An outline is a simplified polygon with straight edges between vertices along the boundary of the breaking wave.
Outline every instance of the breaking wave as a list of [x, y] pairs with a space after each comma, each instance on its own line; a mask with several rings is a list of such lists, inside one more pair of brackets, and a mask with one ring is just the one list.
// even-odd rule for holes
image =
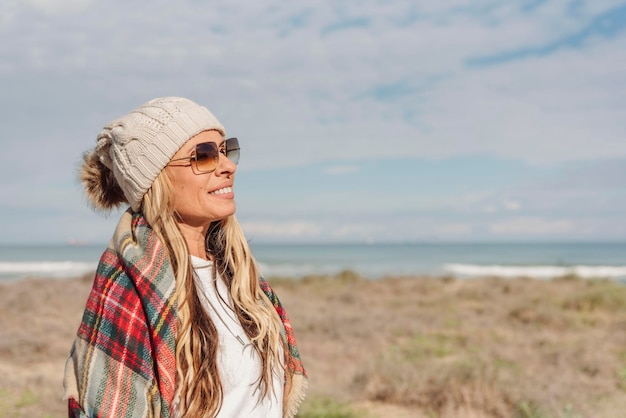
[[42, 277], [65, 278], [74, 277], [96, 270], [97, 264], [88, 262], [62, 261], [18, 262], [0, 262], [0, 276], [6, 279], [16, 279], [26, 277]]
[[613, 279], [626, 277], [626, 266], [590, 266], [586, 265], [564, 266], [518, 266], [496, 265], [454, 264], [445, 264], [443, 268], [445, 272], [455, 275], [471, 277], [483, 276], [512, 277], [526, 277], [547, 279], [552, 278], [573, 275], [583, 278], [609, 278]]

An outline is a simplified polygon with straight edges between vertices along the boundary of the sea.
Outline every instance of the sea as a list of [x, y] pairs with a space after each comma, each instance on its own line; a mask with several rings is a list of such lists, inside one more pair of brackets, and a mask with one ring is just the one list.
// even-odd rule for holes
[[[251, 242], [251, 247], [264, 276], [301, 277], [317, 274], [335, 274], [345, 270], [351, 270], [367, 278], [374, 279], [386, 276], [446, 277], [471, 278], [489, 276], [496, 276], [508, 278], [523, 277], [546, 279], [568, 275], [576, 275], [583, 278], [607, 278], [626, 283], [626, 243], [421, 243], [387, 244], [273, 244]], [[0, 245], [0, 281], [10, 281], [36, 277], [59, 279], [75, 277], [94, 271], [105, 244], [95, 245]]]

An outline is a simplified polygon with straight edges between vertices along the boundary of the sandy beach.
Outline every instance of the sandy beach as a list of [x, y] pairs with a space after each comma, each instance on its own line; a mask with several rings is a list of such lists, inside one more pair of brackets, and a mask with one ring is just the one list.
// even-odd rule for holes
[[[619, 418], [626, 409], [626, 287], [610, 281], [566, 278], [549, 281], [488, 278], [470, 280], [403, 277], [364, 280], [349, 272], [333, 277], [309, 277], [299, 280], [275, 279], [271, 281], [291, 316], [310, 381], [310, 389], [300, 417], [428, 417]], [[62, 370], [91, 285], [91, 274], [81, 278], [61, 280], [32, 279], [0, 284], [0, 417], [66, 417], [66, 407], [62, 397]]]

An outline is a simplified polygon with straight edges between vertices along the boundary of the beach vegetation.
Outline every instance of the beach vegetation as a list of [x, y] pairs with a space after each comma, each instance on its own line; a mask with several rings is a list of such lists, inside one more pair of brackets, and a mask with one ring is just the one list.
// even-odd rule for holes
[[533, 402], [523, 401], [518, 403], [516, 412], [517, 418], [552, 418], [547, 414], [537, 405]]
[[7, 413], [9, 406], [9, 393], [5, 390], [0, 389], [0, 418], [8, 417]]
[[26, 390], [21, 393], [21, 395], [15, 404], [16, 408], [21, 408], [27, 406], [36, 404], [38, 400], [35, 394], [30, 390]]
[[364, 279], [361, 275], [354, 271], [350, 270], [344, 270], [334, 275], [316, 275], [318, 274], [304, 276], [301, 280], [303, 283], [308, 284], [312, 283], [315, 284], [325, 284], [344, 285], [357, 283], [363, 281]]
[[516, 418], [583, 418], [575, 410], [572, 405], [567, 405], [560, 411], [554, 414], [551, 414], [547, 412], [540, 406], [533, 402], [523, 401], [518, 404], [516, 414]]
[[345, 403], [339, 402], [329, 397], [322, 397], [304, 401], [301, 410], [297, 415], [296, 418], [376, 418], [363, 409], [356, 409]]
[[351, 270], [345, 270], [334, 275], [312, 274], [298, 278], [290, 276], [271, 276], [267, 278], [273, 287], [285, 287], [289, 289], [296, 289], [305, 285], [319, 294], [330, 286], [336, 289], [341, 288], [345, 288], [365, 280], [361, 275]]
[[[406, 418], [416, 416], [439, 418], [477, 417], [492, 418], [615, 418], [623, 415], [626, 398], [626, 288], [621, 283], [572, 277], [550, 280], [484, 278], [468, 280], [413, 277], [366, 279], [347, 271], [340, 275], [269, 279], [289, 313], [310, 380], [309, 393], [300, 412], [299, 418], [330, 417]], [[59, 395], [61, 384], [58, 372], [62, 367], [92, 284], [78, 280], [53, 280], [7, 284], [0, 289], [0, 306], [10, 307], [0, 317], [0, 389], [0, 417], [63, 416], [67, 408]], [[30, 316], [11, 315], [28, 310]], [[55, 296], [72, 293], [73, 299]]]
[[626, 392], [626, 366], [619, 368], [616, 373], [618, 378], [619, 386], [622, 390]]
[[[11, 392], [0, 389], [0, 418], [11, 418], [32, 416], [28, 409], [38, 405], [41, 400], [29, 388], [20, 392]], [[52, 418], [52, 415], [44, 415], [47, 416]]]
[[593, 280], [588, 282], [582, 289], [565, 299], [562, 304], [564, 309], [576, 311], [584, 313], [591, 313], [599, 311], [611, 312], [612, 313], [626, 311], [626, 286], [614, 281], [604, 280]]

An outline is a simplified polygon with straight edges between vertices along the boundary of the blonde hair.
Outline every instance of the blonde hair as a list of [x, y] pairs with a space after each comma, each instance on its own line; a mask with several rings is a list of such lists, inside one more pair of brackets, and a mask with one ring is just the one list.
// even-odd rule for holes
[[[176, 283], [175, 297], [178, 303], [178, 327], [176, 345], [177, 379], [177, 394], [180, 400], [179, 409], [182, 417], [196, 417], [215, 416], [221, 408], [223, 397], [223, 390], [217, 365], [218, 335], [216, 328], [201, 303], [195, 285], [188, 247], [176, 221], [172, 183], [165, 168], [157, 177], [143, 199], [141, 209], [148, 222], [167, 249], [174, 272]], [[271, 303], [258, 284], [259, 272], [244, 235], [236, 219], [234, 215], [212, 223], [206, 236], [206, 249], [213, 259], [216, 273], [227, 283], [237, 316], [243, 328], [250, 339], [262, 362], [262, 372], [258, 384], [263, 397], [271, 395], [273, 374], [285, 370], [287, 347], [281, 333], [282, 323]], [[285, 356], [281, 358], [281, 349]], [[286, 376], [289, 382], [291, 376]]]

